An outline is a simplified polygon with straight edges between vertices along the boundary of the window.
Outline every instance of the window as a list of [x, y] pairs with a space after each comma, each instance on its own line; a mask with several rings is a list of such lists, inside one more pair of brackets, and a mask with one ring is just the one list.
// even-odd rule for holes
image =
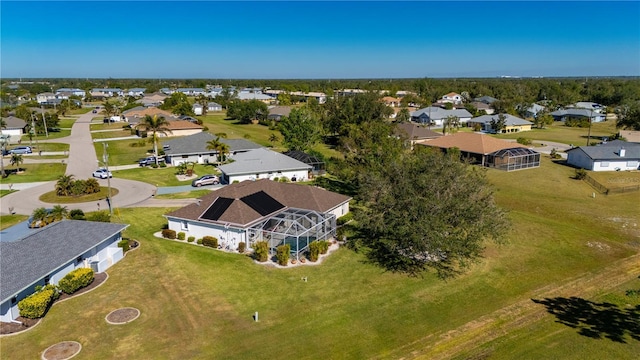
[[78, 256], [76, 259], [76, 264], [80, 264], [82, 261], [82, 256]]
[[45, 275], [44, 281], [45, 285], [49, 284], [50, 280], [50, 276], [48, 274], [46, 277]]
[[181, 224], [181, 229], [184, 230], [189, 230], [188, 223], [187, 221], [182, 221]]
[[609, 167], [609, 162], [602, 161], [600, 164], [600, 166], [604, 168], [605, 167]]
[[627, 163], [627, 167], [630, 168], [638, 168], [639, 164], [639, 162], [637, 161], [628, 161]]
[[11, 303], [12, 305], [16, 303], [17, 302], [17, 298], [16, 297], [12, 297], [11, 299]]

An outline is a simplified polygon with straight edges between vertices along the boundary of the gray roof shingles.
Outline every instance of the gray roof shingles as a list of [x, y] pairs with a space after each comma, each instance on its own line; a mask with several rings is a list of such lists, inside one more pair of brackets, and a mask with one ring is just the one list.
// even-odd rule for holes
[[[615, 140], [610, 142], [596, 146], [580, 146], [567, 151], [582, 151], [593, 160], [617, 160], [640, 161], [640, 144], [631, 143], [619, 140]], [[625, 149], [625, 156], [621, 157], [619, 154], [619, 149]]]
[[[170, 156], [186, 155], [191, 154], [199, 154], [214, 153], [214, 150], [207, 149], [207, 142], [215, 139], [217, 137], [208, 132], [201, 132], [196, 134], [178, 138], [163, 142], [163, 145], [168, 145], [170, 149], [165, 151], [166, 154]], [[219, 141], [228, 145], [231, 152], [246, 151], [253, 149], [257, 149], [263, 146], [244, 139], [232, 139], [220, 138]]]
[[238, 154], [233, 157], [234, 162], [219, 166], [218, 169], [227, 175], [237, 175], [255, 173], [274, 172], [306, 169], [309, 170], [313, 168], [304, 163], [284, 155], [265, 148], [259, 148], [243, 153]]
[[128, 225], [122, 224], [72, 220], [63, 220], [49, 225], [40, 230], [20, 240], [13, 242], [4, 242], [0, 243], [0, 294], [2, 302], [16, 295], [21, 291], [56, 270], [61, 266], [78, 257], [102, 242], [125, 229]]

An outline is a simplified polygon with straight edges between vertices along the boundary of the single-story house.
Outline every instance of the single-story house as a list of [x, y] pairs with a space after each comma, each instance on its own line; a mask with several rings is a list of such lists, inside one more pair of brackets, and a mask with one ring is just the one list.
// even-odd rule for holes
[[477, 101], [472, 101], [474, 102], [469, 103], [479, 111], [483, 111], [487, 114], [489, 115], [493, 114], [495, 110], [488, 104], [483, 102]]
[[400, 107], [401, 105], [401, 99], [399, 98], [388, 96], [384, 96], [382, 99], [382, 100], [385, 104], [386, 105], [390, 107]]
[[640, 143], [640, 131], [626, 130], [619, 130], [619, 136], [623, 138], [627, 141], [633, 143]]
[[499, 100], [493, 97], [489, 96], [484, 96], [478, 97], [474, 99], [475, 101], [484, 103], [488, 105], [490, 105], [494, 102]]
[[175, 115], [167, 111], [154, 107], [139, 106], [125, 111], [122, 114], [126, 119], [129, 123], [135, 124], [138, 123], [147, 115], [152, 116], [163, 117], [168, 120], [177, 119]]
[[395, 131], [395, 135], [406, 139], [410, 142], [412, 146], [417, 143], [423, 142], [431, 139], [435, 139], [443, 136], [442, 133], [435, 132], [423, 126], [413, 123], [401, 123], [396, 125]]
[[461, 95], [457, 93], [453, 92], [451, 92], [447, 94], [442, 96], [443, 97], [436, 102], [441, 103], [447, 103], [458, 104], [462, 104], [463, 100]]
[[309, 179], [309, 174], [312, 169], [312, 166], [277, 152], [264, 148], [260, 148], [237, 154], [233, 158], [234, 162], [217, 167], [222, 173], [222, 182], [230, 184], [236, 182], [241, 182], [245, 180], [269, 179], [285, 177], [292, 181], [305, 181]]
[[167, 97], [165, 94], [159, 93], [154, 93], [152, 94], [145, 95], [142, 99], [136, 101], [146, 107], [156, 107], [161, 105]]
[[239, 243], [244, 242], [249, 249], [256, 241], [267, 241], [272, 252], [281, 244], [289, 244], [294, 257], [305, 251], [310, 243], [317, 240], [328, 240], [336, 235], [336, 219], [349, 212], [349, 197], [314, 186], [277, 182], [264, 179], [255, 181], [245, 181], [227, 186], [201, 197], [197, 203], [189, 205], [165, 215], [168, 220], [168, 228], [196, 238], [211, 236], [218, 238], [221, 246], [233, 250], [237, 249]]
[[609, 142], [594, 146], [582, 146], [573, 148], [567, 151], [567, 163], [573, 166], [593, 171], [607, 171], [638, 170], [640, 167], [640, 144], [637, 144], [619, 140]]
[[268, 117], [269, 120], [280, 121], [284, 117], [288, 117], [290, 113], [292, 108], [289, 106], [274, 106], [269, 108], [269, 112]]
[[36, 99], [38, 103], [39, 104], [44, 105], [48, 105], [59, 104], [62, 100], [67, 99], [69, 99], [69, 96], [61, 93], [60, 94], [56, 94], [49, 92], [44, 92], [46, 93], [41, 93], [36, 95]]
[[525, 117], [529, 118], [533, 118], [537, 117], [538, 113], [545, 111], [545, 107], [536, 103], [534, 103], [524, 111], [525, 115]]
[[276, 101], [271, 96], [256, 92], [251, 92], [243, 90], [237, 94], [237, 98], [242, 101], [249, 100], [258, 100], [267, 104], [270, 104]]
[[429, 106], [431, 107], [423, 108], [411, 113], [411, 120], [418, 123], [427, 124], [434, 126], [442, 126], [445, 119], [450, 116], [454, 116], [458, 118], [459, 122], [462, 124], [471, 120], [472, 116], [466, 109], [453, 109], [449, 110], [434, 106]]
[[192, 110], [196, 116], [203, 115], [203, 111], [204, 107], [202, 105], [198, 103], [194, 103], [192, 106]]
[[86, 91], [81, 89], [75, 88], [60, 88], [56, 90], [56, 94], [68, 94], [81, 97], [82, 98], [86, 97]]
[[606, 120], [606, 114], [602, 114], [597, 112], [593, 110], [577, 108], [571, 108], [567, 109], [563, 109], [555, 111], [550, 113], [553, 117], [555, 121], [565, 121], [569, 119], [589, 119], [592, 123], [597, 122], [601, 122]]
[[128, 96], [132, 96], [136, 97], [140, 96], [144, 96], [146, 89], [147, 88], [131, 88], [126, 91], [126, 93]]
[[198, 88], [179, 88], [174, 92], [180, 92], [188, 96], [193, 96], [204, 95], [206, 91], [204, 90], [206, 89]]
[[129, 225], [123, 224], [74, 220], [62, 220], [49, 225], [16, 241], [2, 241], [0, 248], [0, 284], [0, 321], [7, 322], [14, 321], [19, 315], [18, 302], [33, 293], [36, 286], [43, 286], [47, 284], [55, 284], [70, 272], [78, 268], [91, 268], [96, 272], [103, 272], [123, 258], [122, 248], [116, 246], [122, 238], [121, 233]]
[[102, 98], [107, 97], [120, 96], [124, 96], [124, 91], [118, 88], [95, 88], [91, 90], [91, 96], [94, 97], [100, 97]]
[[[186, 162], [190, 162], [202, 164], [218, 162], [218, 154], [216, 150], [207, 149], [207, 143], [217, 137], [210, 133], [204, 131], [195, 134], [162, 142], [165, 147], [166, 163], [176, 166]], [[228, 145], [229, 149], [229, 156], [232, 158], [237, 154], [255, 149], [261, 148], [262, 146], [244, 139], [231, 139], [219, 138], [219, 141]]]
[[600, 104], [592, 102], [585, 101], [581, 101], [574, 104], [569, 107], [577, 108], [586, 109], [592, 110], [599, 113], [603, 113], [605, 111], [606, 107]]
[[185, 120], [169, 120], [167, 128], [171, 131], [165, 135], [166, 134], [158, 134], [159, 137], [167, 137], [186, 136], [196, 134], [204, 131], [204, 126], [198, 124], [191, 121]]
[[19, 140], [22, 134], [26, 133], [27, 122], [22, 119], [18, 118], [14, 116], [10, 116], [2, 119], [5, 121], [6, 127], [1, 129], [0, 133], [3, 135], [9, 135]]
[[423, 142], [418, 145], [421, 145], [438, 148], [444, 151], [449, 149], [456, 148], [460, 151], [462, 157], [482, 166], [497, 168], [503, 170], [510, 171], [538, 167], [540, 166], [540, 154], [533, 150], [522, 146], [516, 143], [498, 139], [488, 135], [473, 133], [459, 132], [454, 134]]
[[211, 112], [218, 111], [222, 111], [222, 106], [219, 104], [215, 102], [209, 102], [207, 105], [207, 111]]
[[[499, 133], [510, 133], [514, 132], [527, 131], [531, 130], [533, 123], [529, 121], [520, 118], [509, 114], [501, 114], [505, 116], [505, 127]], [[492, 115], [485, 115], [474, 118], [468, 121], [469, 126], [473, 126], [478, 123], [482, 128], [482, 131], [493, 133], [496, 133], [496, 130], [492, 128], [491, 121], [498, 121], [499, 114]]]

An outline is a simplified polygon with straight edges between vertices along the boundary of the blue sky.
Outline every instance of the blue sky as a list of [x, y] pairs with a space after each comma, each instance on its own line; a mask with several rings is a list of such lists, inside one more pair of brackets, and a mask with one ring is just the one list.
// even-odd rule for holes
[[564, 76], [640, 76], [640, 1], [612, 2], [510, 2], [506, 1], [404, 2], [311, 2], [257, 1], [216, 2], [212, 1], [178, 2], [166, 1], [56, 2], [0, 1], [0, 77], [145, 78], [395, 78], [420, 77]]

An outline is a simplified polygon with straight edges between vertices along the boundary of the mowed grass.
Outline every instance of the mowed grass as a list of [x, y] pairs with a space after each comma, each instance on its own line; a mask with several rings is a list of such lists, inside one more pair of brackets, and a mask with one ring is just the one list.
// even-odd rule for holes
[[[633, 186], [640, 186], [640, 171], [631, 171], [609, 172], [599, 172], [589, 171], [588, 175], [597, 181], [601, 184], [610, 189]], [[640, 197], [640, 193], [635, 193], [639, 194]]]
[[[251, 358], [287, 359], [293, 357], [307, 359], [325, 358], [358, 359], [375, 357], [394, 359], [411, 356], [413, 351], [428, 350], [449, 331], [510, 304], [529, 299], [538, 289], [559, 286], [585, 273], [596, 273], [616, 260], [638, 253], [634, 243], [637, 239], [630, 226], [622, 227], [620, 221], [640, 223], [636, 199], [628, 197], [590, 197], [592, 190], [586, 183], [570, 179], [573, 169], [558, 165], [545, 158], [541, 168], [509, 173], [489, 170], [488, 177], [496, 187], [496, 201], [510, 211], [513, 227], [507, 245], [488, 244], [484, 259], [458, 278], [442, 281], [429, 274], [415, 278], [388, 272], [368, 262], [362, 254], [343, 248], [332, 254], [319, 266], [276, 269], [254, 264], [249, 257], [152, 237], [166, 221], [162, 216], [173, 209], [164, 208], [117, 209], [118, 220], [130, 225], [125, 235], [141, 241], [141, 246], [108, 271], [109, 279], [104, 285], [89, 293], [54, 306], [39, 326], [21, 335], [2, 339], [2, 359], [36, 358], [47, 346], [69, 339], [83, 343], [82, 358], [170, 359], [201, 358], [246, 359]], [[616, 354], [615, 358], [630, 359], [638, 355], [637, 343], [626, 346], [606, 340], [593, 340], [569, 333], [554, 346], [570, 348], [564, 352], [575, 358], [594, 358], [595, 354]], [[526, 346], [527, 337], [500, 337], [496, 345], [506, 349], [503, 358], [557, 358], [558, 350], [537, 348], [533, 357], [522, 351], [511, 357], [508, 350]], [[111, 310], [132, 305], [141, 310], [140, 318], [124, 326], [108, 325], [103, 319]], [[593, 241], [608, 245], [607, 252], [586, 245]], [[541, 321], [538, 335], [548, 334]], [[259, 323], [251, 319], [255, 311], [259, 312]], [[631, 280], [638, 274], [628, 274]]]
[[198, 198], [208, 194], [213, 190], [202, 189], [204, 190], [196, 190], [176, 193], [157, 195], [154, 197], [157, 199], [179, 199], [194, 198]]
[[[57, 180], [59, 176], [64, 175], [66, 168], [66, 164], [60, 163], [45, 163], [43, 164], [21, 164], [20, 167], [26, 169], [23, 173], [17, 174], [12, 174], [5, 178], [0, 179], [0, 183], [8, 184], [13, 183], [24, 183]], [[13, 167], [6, 167], [9, 169]]]
[[[543, 129], [538, 129], [534, 128], [530, 131], [514, 133], [495, 135], [496, 137], [504, 139], [516, 139], [520, 137], [533, 140], [543, 140], [568, 144], [572, 144], [575, 146], [586, 146], [589, 128], [569, 127], [565, 126], [563, 122], [554, 122], [553, 124]], [[602, 137], [609, 137], [618, 132], [615, 126], [615, 121], [611, 120], [592, 124], [591, 135], [591, 142], [599, 142]]]
[[132, 136], [130, 130], [113, 130], [115, 131], [101, 132], [95, 132], [91, 133], [91, 135], [94, 140], [97, 139], [107, 139], [112, 138], [127, 137]]
[[78, 118], [72, 117], [74, 118], [63, 118], [59, 119], [59, 121], [58, 126], [61, 128], [71, 128], [77, 119]]
[[0, 230], [3, 230], [19, 223], [28, 219], [29, 216], [25, 215], [19, 215], [15, 214], [17, 215], [4, 215], [0, 216]]
[[[147, 151], [152, 151], [153, 145], [146, 142], [146, 139], [133, 139], [129, 140], [120, 140], [108, 141], [109, 166], [136, 164], [139, 159], [147, 156]], [[94, 142], [94, 146], [97, 154], [103, 154], [103, 146], [102, 142]], [[144, 146], [132, 146], [132, 144], [138, 145], [142, 144]]]
[[[182, 181], [176, 177], [177, 167], [170, 166], [163, 168], [153, 168], [149, 166], [140, 168], [112, 171], [115, 177], [145, 182], [158, 186], [173, 186], [190, 185], [193, 179]], [[194, 174], [201, 176], [207, 174], [218, 174], [219, 172], [214, 165], [196, 164], [194, 168]]]
[[123, 129], [123, 126], [127, 125], [128, 123], [117, 122], [113, 122], [107, 123], [99, 122], [101, 123], [91, 123], [90, 126], [91, 131], [104, 130], [108, 130]]

